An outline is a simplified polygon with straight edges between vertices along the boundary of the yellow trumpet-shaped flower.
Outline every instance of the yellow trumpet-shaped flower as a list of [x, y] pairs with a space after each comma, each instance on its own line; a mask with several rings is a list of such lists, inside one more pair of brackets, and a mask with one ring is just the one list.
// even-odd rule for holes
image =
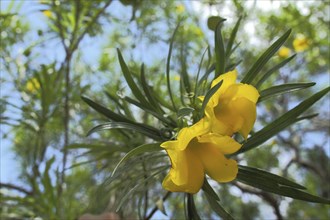
[[237, 131], [246, 139], [253, 126], [256, 119], [256, 103], [259, 97], [257, 89], [250, 85], [239, 83], [235, 83], [237, 76], [237, 71], [235, 70], [221, 75], [213, 81], [211, 86], [214, 86], [222, 80], [224, 81], [221, 86], [210, 99], [205, 109], [205, 114], [211, 123], [211, 132], [232, 136]]
[[212, 133], [206, 133], [209, 129], [209, 122], [204, 118], [191, 127], [183, 128], [178, 135], [177, 140], [164, 142], [161, 145], [167, 152], [170, 158], [172, 166], [168, 174], [163, 181], [163, 187], [167, 190], [174, 192], [178, 192], [197, 193], [203, 185], [204, 178], [206, 174], [218, 182], [228, 182], [234, 180], [238, 172], [238, 167], [236, 161], [231, 159], [227, 159], [223, 154], [230, 154], [236, 152], [242, 146], [230, 137]]
[[298, 36], [300, 37], [295, 38], [293, 42], [293, 46], [295, 51], [297, 52], [301, 52], [305, 50], [309, 47], [309, 41], [306, 37], [302, 36]]

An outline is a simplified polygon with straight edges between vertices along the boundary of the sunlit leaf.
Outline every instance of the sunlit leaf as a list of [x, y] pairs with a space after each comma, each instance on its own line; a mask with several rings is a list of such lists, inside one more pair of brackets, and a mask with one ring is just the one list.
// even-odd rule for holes
[[305, 100], [298, 105], [275, 120], [262, 129], [252, 135], [243, 145], [241, 149], [234, 154], [239, 154], [257, 147], [287, 127], [291, 125], [300, 120], [299, 116], [316, 102], [329, 92], [330, 88], [330, 87], [324, 89]]
[[310, 87], [315, 85], [317, 83], [292, 83], [290, 84], [285, 84], [271, 87], [261, 91], [260, 94], [260, 98], [259, 96], [258, 102], [260, 102], [272, 97], [275, 96], [285, 93], [286, 93], [298, 90]]
[[252, 84], [251, 83], [260, 71], [265, 65], [269, 60], [278, 50], [288, 38], [291, 32], [291, 30], [290, 28], [287, 32], [276, 41], [262, 54], [251, 68], [245, 75], [241, 82], [243, 83], [250, 84]]

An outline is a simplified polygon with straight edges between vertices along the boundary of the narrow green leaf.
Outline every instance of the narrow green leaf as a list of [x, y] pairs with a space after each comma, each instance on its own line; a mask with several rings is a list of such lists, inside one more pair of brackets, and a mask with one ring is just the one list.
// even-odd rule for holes
[[195, 112], [195, 109], [190, 107], [183, 107], [185, 108], [180, 108], [177, 113], [177, 116], [178, 118], [190, 115], [194, 110]]
[[276, 96], [281, 94], [290, 92], [306, 88], [310, 87], [315, 85], [317, 83], [311, 82], [313, 83], [299, 83], [285, 84], [271, 87], [261, 91], [260, 94], [258, 101], [259, 102], [263, 101], [271, 97]]
[[140, 103], [135, 100], [134, 100], [129, 97], [125, 97], [124, 99], [128, 102], [140, 108], [146, 112], [150, 113], [152, 115], [161, 121], [172, 127], [177, 127], [176, 123], [169, 119], [163, 116], [163, 114], [158, 113], [148, 108], [147, 108]]
[[205, 195], [213, 211], [220, 217], [225, 220], [234, 220], [234, 218], [220, 205], [219, 201], [216, 200], [211, 196], [207, 193], [205, 193]]
[[234, 29], [232, 31], [227, 45], [226, 52], [226, 58], [229, 59], [231, 52], [232, 54], [232, 49], [237, 33], [240, 23], [242, 19], [242, 17], [241, 15], [235, 25]]
[[239, 166], [239, 172], [244, 173], [247, 175], [251, 175], [251, 178], [257, 177], [260, 177], [264, 179], [267, 179], [279, 185], [282, 185], [291, 187], [299, 189], [306, 189], [305, 187], [292, 181], [285, 178], [268, 172], [263, 170], [251, 167], [240, 165]]
[[220, 201], [220, 199], [216, 193], [213, 189], [208, 182], [206, 178], [204, 178], [204, 182], [202, 187], [203, 191], [213, 198], [214, 200], [219, 201]]
[[216, 70], [215, 74], [215, 78], [217, 77], [225, 72], [226, 62], [226, 54], [225, 50], [224, 43], [221, 31], [221, 23], [218, 23], [215, 33], [215, 59], [216, 57], [215, 65], [215, 70]]
[[192, 194], [187, 194], [187, 209], [188, 219], [191, 220], [200, 220], [200, 217], [198, 213], [194, 202], [194, 198]]
[[114, 121], [120, 122], [135, 123], [137, 123], [130, 120], [125, 117], [114, 112], [99, 104], [84, 96], [81, 96], [82, 99], [91, 107], [98, 112], [110, 119]]
[[201, 118], [204, 114], [204, 111], [206, 107], [206, 106], [210, 99], [213, 95], [221, 86], [223, 82], [223, 80], [220, 81], [220, 82], [210, 89], [207, 93], [204, 98], [200, 112]]
[[275, 72], [284, 66], [294, 58], [295, 58], [296, 54], [295, 54], [290, 57], [284, 60], [278, 64], [273, 67], [264, 74], [261, 79], [257, 82], [255, 87], [257, 88], [261, 88], [260, 87], [263, 83], [264, 82], [269, 78], [271, 74]]
[[288, 197], [295, 199], [311, 202], [317, 203], [330, 204], [330, 201], [326, 199], [316, 196], [300, 190], [299, 189], [281, 185], [278, 184], [271, 179], [268, 179], [263, 176], [251, 176], [251, 174], [240, 171], [237, 176], [237, 180], [241, 182], [259, 189], [272, 193]]
[[329, 92], [330, 88], [329, 86], [328, 88], [324, 89], [305, 100], [298, 105], [294, 108], [284, 114], [262, 129], [251, 136], [238, 152], [233, 155], [239, 154], [257, 147], [278, 133], [287, 127], [302, 119], [297, 117], [300, 115], [316, 102]]
[[167, 169], [169, 168], [167, 166], [165, 167], [145, 178], [140, 182], [137, 184], [126, 193], [121, 199], [118, 206], [117, 207], [116, 212], [118, 212], [121, 208], [123, 204], [127, 201], [128, 197], [134, 193], [139, 187], [143, 186], [153, 178], [163, 172]]
[[134, 120], [134, 118], [130, 110], [126, 104], [124, 102], [123, 104], [119, 102], [118, 98], [112, 94], [106, 91], [104, 91], [105, 95], [112, 101], [116, 103], [118, 109], [122, 109], [124, 111], [125, 115], [125, 117], [126, 117], [132, 120], [133, 118]]
[[244, 83], [249, 84], [253, 81], [256, 76], [269, 60], [278, 50], [288, 38], [291, 32], [291, 29], [288, 30], [288, 31], [275, 42], [260, 56], [256, 62], [246, 74], [242, 80], [241, 82]]
[[205, 55], [208, 50], [209, 52], [209, 48], [208, 46], [204, 52], [203, 52], [199, 65], [196, 78], [195, 82], [195, 86], [194, 93], [195, 97], [194, 101], [198, 95], [197, 96], [199, 85], [198, 81], [199, 82], [200, 71], [203, 64], [204, 58]]
[[101, 124], [93, 128], [88, 132], [87, 136], [95, 132], [103, 130], [116, 129], [126, 129], [135, 131], [145, 135], [156, 140], [161, 140], [160, 131], [150, 126], [145, 125], [141, 124], [134, 124], [123, 122], [109, 122], [107, 123]]
[[166, 76], [168, 91], [172, 105], [175, 111], [177, 110], [173, 97], [173, 96], [170, 83], [170, 63], [172, 51], [174, 40], [176, 34], [180, 25], [180, 22], [179, 22], [174, 31], [170, 41], [169, 49], [167, 58], [166, 67]]
[[115, 176], [114, 175], [118, 169], [121, 164], [130, 158], [136, 155], [148, 152], [159, 151], [164, 149], [160, 147], [160, 143], [150, 143], [152, 144], [147, 144], [141, 145], [133, 149], [126, 154], [119, 162], [114, 169], [111, 175], [111, 176]]
[[140, 78], [142, 87], [145, 95], [150, 104], [150, 108], [151, 107], [162, 114], [164, 113], [164, 112], [157, 101], [155, 99], [153, 95], [154, 93], [150, 88], [150, 87], [147, 82], [145, 75], [144, 66], [144, 64], [141, 65]]
[[132, 74], [128, 68], [128, 67], [125, 62], [119, 49], [117, 48], [118, 57], [122, 71], [128, 85], [132, 91], [133, 95], [145, 106], [150, 106], [150, 105], [143, 94], [142, 93], [133, 79]]
[[198, 85], [201, 86], [203, 83], [204, 82], [206, 81], [212, 71], [213, 72], [215, 69], [215, 64], [212, 64], [206, 71], [199, 81]]

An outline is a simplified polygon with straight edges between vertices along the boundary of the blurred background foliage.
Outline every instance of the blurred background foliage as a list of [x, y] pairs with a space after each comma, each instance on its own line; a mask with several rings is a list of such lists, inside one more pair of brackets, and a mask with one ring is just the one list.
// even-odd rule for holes
[[[156, 125], [161, 123], [137, 108], [128, 107], [126, 96], [132, 96], [123, 78], [117, 58], [116, 48], [120, 49], [131, 70], [138, 78], [141, 62], [145, 63], [145, 74], [150, 85], [164, 101], [169, 103], [165, 86], [165, 62], [174, 29], [181, 22], [173, 44], [171, 71], [173, 89], [189, 99], [189, 88], [182, 89], [179, 80], [183, 71], [195, 77], [203, 53], [209, 45], [213, 46], [213, 32], [207, 28], [207, 19], [213, 15], [225, 17], [224, 35], [228, 35], [241, 15], [241, 26], [237, 35], [239, 46], [233, 55], [239, 61], [238, 72], [245, 73], [261, 52], [276, 38], [292, 27], [293, 33], [285, 44], [286, 49], [270, 60], [269, 67], [296, 53], [292, 61], [262, 85], [266, 88], [275, 83], [304, 82], [317, 82], [313, 88], [279, 96], [260, 105], [255, 131], [289, 110], [301, 99], [329, 85], [329, 1], [227, 1], [223, 0], [183, 1], [102, 0], [94, 1], [1, 1], [1, 161], [1, 187], [0, 212], [3, 219], [39, 218], [46, 219], [76, 219], [85, 213], [96, 214], [115, 211], [124, 194], [134, 187], [133, 183], [139, 181], [139, 187], [133, 190], [118, 213], [121, 218], [166, 219], [182, 219], [185, 215], [182, 202], [183, 194], [167, 194], [160, 185], [165, 173], [149, 178], [148, 177], [167, 167], [165, 153], [147, 154], [131, 159], [123, 165], [115, 181], [110, 176], [115, 166], [125, 153], [149, 140], [139, 133], [117, 130], [102, 132], [86, 137], [88, 130], [106, 119], [97, 114], [82, 101], [81, 94], [91, 97], [111, 110], [122, 109], [134, 121]], [[311, 113], [320, 113], [316, 118], [293, 125], [254, 151], [239, 156], [239, 163], [258, 167], [294, 179], [315, 194], [330, 199], [329, 182], [329, 95], [310, 109]], [[329, 209], [324, 205], [308, 203], [277, 196], [256, 190], [236, 182], [221, 185], [211, 182], [220, 196], [222, 205], [237, 219], [329, 219]], [[205, 198], [200, 195], [195, 202], [203, 218], [214, 218], [211, 208], [205, 205]], [[183, 101], [179, 95], [173, 98], [177, 104]], [[13, 158], [7, 159], [8, 152], [13, 152]], [[297, 48], [297, 38], [304, 47]], [[162, 214], [165, 209], [168, 217]], [[155, 171], [149, 174], [146, 170]]]

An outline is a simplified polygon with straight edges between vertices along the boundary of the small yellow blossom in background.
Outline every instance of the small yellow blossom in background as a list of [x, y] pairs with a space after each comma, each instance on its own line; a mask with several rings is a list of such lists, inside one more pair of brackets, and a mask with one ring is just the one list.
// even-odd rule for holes
[[49, 18], [52, 16], [52, 12], [49, 10], [45, 10], [41, 12], [45, 15], [43, 16], [45, 16]]
[[302, 35], [298, 36], [298, 37], [294, 39], [293, 44], [294, 50], [297, 52], [301, 52], [305, 50], [309, 47], [310, 42], [309, 41], [305, 36]]
[[189, 127], [186, 127], [180, 130], [176, 140], [167, 141], [161, 144], [166, 151], [170, 158], [172, 166], [168, 174], [163, 181], [163, 186], [167, 191], [178, 192], [197, 193], [203, 185], [205, 174], [220, 183], [229, 182], [236, 178], [238, 171], [238, 166], [236, 160], [228, 159], [224, 155], [234, 153], [240, 149], [241, 145], [231, 137], [235, 132], [239, 132], [246, 138], [251, 130], [256, 118], [256, 103], [259, 97], [259, 93], [253, 86], [239, 83], [235, 83], [237, 76], [236, 70], [221, 75], [211, 83], [213, 87], [222, 80], [222, 86], [212, 95], [205, 109], [205, 116], [201, 120]]
[[26, 90], [32, 93], [36, 92], [40, 87], [40, 84], [36, 78], [31, 78], [31, 79], [27, 81], [26, 86]]
[[179, 13], [179, 14], [184, 12], [185, 10], [185, 6], [182, 4], [180, 4], [176, 6], [176, 12]]
[[292, 51], [288, 48], [283, 46], [283, 47], [280, 48], [278, 52], [279, 57], [284, 58], [290, 57], [289, 56], [291, 52]]
[[175, 75], [174, 78], [175, 81], [180, 81], [180, 76], [179, 75]]

